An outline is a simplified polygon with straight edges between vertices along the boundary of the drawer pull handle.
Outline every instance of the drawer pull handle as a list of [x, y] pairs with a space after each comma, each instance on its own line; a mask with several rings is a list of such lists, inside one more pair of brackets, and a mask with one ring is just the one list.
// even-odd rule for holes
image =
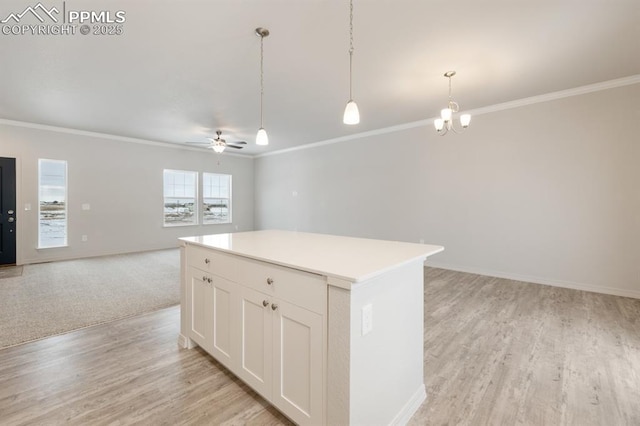
[[209, 264], [211, 262], [209, 258], [205, 258], [205, 264]]
[[272, 278], [267, 278], [267, 283], [268, 285], [272, 285], [274, 281]]
[[274, 303], [274, 304], [271, 305], [272, 310], [274, 311], [278, 309], [278, 305]]
[[207, 281], [208, 283], [212, 283], [212, 279], [210, 278], [208, 278]]
[[203, 276], [202, 279], [203, 282], [206, 282], [207, 280], [206, 276]]
[[269, 304], [270, 303], [266, 300], [263, 300], [262, 305], [263, 303], [263, 307], [267, 307]]

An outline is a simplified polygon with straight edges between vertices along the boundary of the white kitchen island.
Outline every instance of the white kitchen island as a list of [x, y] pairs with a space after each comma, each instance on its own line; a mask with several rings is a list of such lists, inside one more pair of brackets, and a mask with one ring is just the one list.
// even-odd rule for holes
[[181, 238], [181, 332], [178, 343], [185, 348], [200, 346], [298, 424], [359, 425], [405, 424], [426, 398], [423, 376], [423, 264], [427, 257], [443, 250], [442, 246], [354, 238], [317, 234], [270, 230]]

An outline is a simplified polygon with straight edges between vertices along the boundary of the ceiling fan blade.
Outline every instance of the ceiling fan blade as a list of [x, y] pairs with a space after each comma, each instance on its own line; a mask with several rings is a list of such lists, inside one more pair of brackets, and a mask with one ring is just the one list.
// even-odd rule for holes
[[231, 148], [239, 149], [243, 149], [243, 146], [241, 146], [230, 144], [228, 144], [227, 142], [226, 147]]
[[245, 145], [248, 143], [245, 141], [235, 141], [233, 142], [232, 143], [232, 144], [241, 145]]
[[212, 143], [208, 142], [196, 142], [188, 141], [184, 143], [188, 144], [205, 145], [209, 145]]

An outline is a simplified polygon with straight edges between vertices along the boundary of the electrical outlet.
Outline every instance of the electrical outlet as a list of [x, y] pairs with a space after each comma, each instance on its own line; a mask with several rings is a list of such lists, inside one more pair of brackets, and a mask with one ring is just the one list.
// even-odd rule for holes
[[86, 235], [82, 235], [81, 239], [83, 243], [84, 242], [87, 242], [88, 240], [88, 236]]
[[373, 327], [372, 308], [372, 304], [366, 304], [362, 309], [362, 336], [364, 336], [371, 332]]

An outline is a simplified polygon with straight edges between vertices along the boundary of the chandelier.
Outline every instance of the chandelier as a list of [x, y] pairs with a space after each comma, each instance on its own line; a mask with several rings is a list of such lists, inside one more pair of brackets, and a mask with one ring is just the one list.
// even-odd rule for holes
[[456, 102], [452, 100], [451, 91], [451, 78], [457, 73], [454, 71], [448, 71], [443, 75], [449, 79], [449, 98], [447, 108], [441, 110], [441, 118], [435, 119], [434, 124], [436, 130], [441, 136], [446, 134], [450, 130], [456, 133], [461, 133], [469, 126], [471, 117], [469, 114], [461, 114], [459, 118], [460, 124], [463, 128], [460, 130], [456, 129], [453, 120], [453, 114], [459, 112], [459, 106]]

